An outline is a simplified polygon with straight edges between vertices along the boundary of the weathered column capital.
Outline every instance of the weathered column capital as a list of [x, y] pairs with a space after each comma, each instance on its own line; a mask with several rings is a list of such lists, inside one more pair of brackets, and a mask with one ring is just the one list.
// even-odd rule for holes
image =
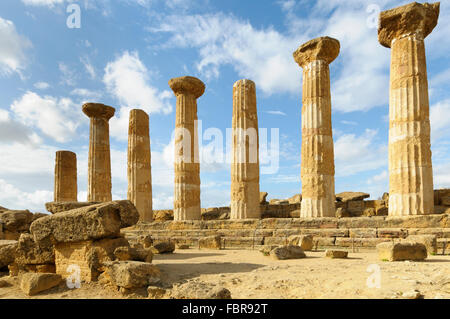
[[169, 85], [174, 92], [175, 95], [184, 94], [188, 95], [193, 94], [196, 99], [203, 95], [205, 89], [205, 85], [202, 81], [197, 78], [189, 76], [185, 76], [181, 77], [173, 78], [169, 80]]
[[255, 88], [255, 84], [252, 80], [246, 79], [242, 79], [237, 81], [236, 81], [233, 86], [235, 88], [239, 86], [240, 85], [245, 86], [243, 87], [248, 87]]
[[86, 103], [82, 106], [82, 110], [89, 118], [96, 117], [100, 117], [108, 120], [115, 115], [115, 108], [99, 103]]
[[302, 68], [307, 65], [313, 61], [321, 60], [329, 64], [335, 60], [339, 54], [340, 50], [340, 45], [339, 41], [333, 38], [327, 37], [320, 37], [309, 41], [301, 45], [293, 54], [294, 59], [297, 63]]
[[386, 11], [380, 13], [378, 32], [378, 39], [381, 45], [385, 47], [390, 48], [393, 40], [399, 39], [399, 38], [415, 34], [424, 38], [429, 35], [437, 24], [440, 8], [440, 4], [439, 2], [431, 4], [427, 3], [422, 4], [415, 2]]

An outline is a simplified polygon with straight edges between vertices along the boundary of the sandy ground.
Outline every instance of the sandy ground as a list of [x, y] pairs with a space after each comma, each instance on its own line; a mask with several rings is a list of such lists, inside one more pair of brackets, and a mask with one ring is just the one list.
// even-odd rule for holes
[[[429, 256], [427, 260], [422, 262], [388, 262], [378, 261], [375, 251], [349, 253], [349, 259], [330, 259], [324, 257], [324, 251], [306, 252], [308, 258], [295, 260], [278, 261], [262, 255], [258, 250], [228, 250], [214, 251], [189, 249], [177, 251], [173, 254], [155, 256], [154, 262], [162, 271], [162, 279], [165, 287], [190, 280], [218, 284], [230, 290], [233, 298], [259, 298], [264, 299], [281, 298], [404, 298], [409, 292], [417, 290], [426, 298], [450, 298], [450, 256]], [[124, 297], [119, 292], [98, 283], [82, 284], [80, 289], [69, 289], [63, 284], [32, 298], [146, 298], [145, 292]], [[10, 278], [3, 273], [0, 278], [9, 282], [11, 286], [0, 289], [0, 298], [27, 298], [18, 287], [19, 278]], [[380, 284], [377, 289], [377, 277]]]

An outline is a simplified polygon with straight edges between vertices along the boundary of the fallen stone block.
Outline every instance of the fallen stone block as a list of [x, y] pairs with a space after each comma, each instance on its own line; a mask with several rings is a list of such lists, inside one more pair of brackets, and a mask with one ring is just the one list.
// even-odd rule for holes
[[437, 239], [436, 235], [410, 235], [404, 240], [409, 242], [413, 242], [424, 244], [427, 250], [427, 253], [432, 254], [437, 254]]
[[34, 219], [34, 214], [27, 210], [16, 210], [12, 211], [5, 211], [0, 214], [0, 224], [2, 224], [3, 233], [3, 237], [7, 240], [17, 240], [20, 236], [21, 233], [28, 232], [31, 224]]
[[149, 299], [162, 299], [165, 295], [167, 290], [156, 286], [149, 286], [147, 289]]
[[125, 200], [123, 201], [117, 201], [79, 208], [38, 219], [32, 223], [30, 230], [33, 235], [36, 242], [49, 240], [54, 243], [79, 242], [89, 240], [96, 240], [104, 238], [112, 238], [120, 236], [120, 229], [126, 227], [136, 224], [139, 218], [139, 214], [134, 206], [130, 201]]
[[160, 281], [160, 270], [154, 265], [149, 263], [134, 261], [113, 261], [106, 264], [107, 267], [106, 274], [112, 284], [118, 287], [130, 289], [143, 287], [157, 283]]
[[173, 252], [175, 249], [175, 243], [167, 241], [163, 241], [165, 242], [160, 242], [151, 247], [152, 252], [155, 254], [173, 253]]
[[107, 238], [96, 241], [89, 241], [62, 243], [55, 244], [55, 257], [56, 273], [61, 275], [63, 278], [67, 278], [75, 271], [80, 271], [80, 280], [86, 282], [90, 282], [97, 279], [100, 273], [106, 270], [105, 263], [112, 261], [117, 257], [113, 254], [118, 247], [128, 246], [128, 242], [123, 238], [115, 238], [111, 239]]
[[42, 274], [36, 273], [27, 273], [22, 275], [20, 285], [21, 290], [26, 294], [30, 296], [35, 295], [41, 292], [52, 288], [57, 286], [61, 283], [62, 279], [60, 275], [47, 273]]
[[170, 297], [176, 299], [232, 299], [231, 294], [229, 290], [223, 287], [209, 283], [199, 282], [194, 281], [190, 281], [183, 284], [176, 284], [170, 293]]
[[98, 204], [100, 204], [100, 202], [49, 202], [45, 204], [46, 209], [53, 214], [55, 214], [75, 209], [83, 207], [90, 206]]
[[304, 251], [310, 251], [312, 250], [314, 246], [313, 237], [312, 235], [293, 235], [288, 238], [288, 245], [300, 246], [303, 250]]
[[220, 250], [222, 245], [221, 244], [221, 236], [219, 235], [215, 235], [217, 236], [209, 236], [202, 238], [199, 239], [198, 244], [200, 249], [215, 249]]
[[361, 192], [342, 192], [337, 194], [336, 195], [336, 200], [340, 202], [357, 201], [361, 201], [366, 198], [370, 198], [370, 194], [365, 193]]
[[13, 263], [14, 261], [15, 252], [18, 244], [18, 242], [14, 240], [0, 240], [0, 269], [2, 269]]
[[418, 261], [423, 260], [427, 258], [427, 250], [424, 244], [418, 243], [404, 242], [400, 243], [384, 242], [386, 243], [381, 243], [376, 246], [378, 254], [379, 260], [394, 261], [406, 261], [404, 260]]
[[288, 199], [289, 204], [296, 204], [301, 203], [302, 199], [302, 194], [296, 194], [289, 198]]
[[270, 251], [270, 256], [274, 259], [278, 260], [295, 259], [306, 258], [306, 256], [303, 250], [300, 246], [296, 246], [288, 245], [286, 246], [281, 246], [277, 247]]
[[54, 252], [54, 246], [49, 242], [41, 241], [39, 244], [35, 242], [33, 236], [30, 234], [21, 234], [21, 235], [18, 241], [18, 244], [15, 255], [15, 262], [20, 265], [27, 265], [50, 264], [54, 264], [55, 259]]
[[326, 257], [334, 259], [335, 258], [346, 258], [348, 257], [348, 253], [347, 251], [337, 250], [326, 250], [325, 255]]

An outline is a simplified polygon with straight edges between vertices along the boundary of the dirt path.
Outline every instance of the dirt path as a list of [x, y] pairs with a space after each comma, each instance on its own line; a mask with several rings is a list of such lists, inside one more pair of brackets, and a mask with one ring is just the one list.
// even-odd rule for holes
[[[450, 256], [430, 256], [425, 262], [383, 262], [378, 260], [375, 252], [349, 253], [349, 259], [325, 259], [323, 251], [307, 252], [307, 258], [296, 260], [278, 261], [262, 255], [259, 251], [243, 250], [202, 251], [193, 250], [179, 250], [172, 254], [155, 256], [154, 263], [162, 270], [164, 286], [169, 287], [174, 283], [191, 280], [218, 284], [230, 290], [233, 298], [390, 298], [417, 290], [426, 298], [450, 298]], [[124, 298], [120, 293], [96, 283], [82, 285], [80, 289], [70, 290], [63, 285], [32, 298]], [[13, 285], [9, 287], [0, 288], [0, 298], [26, 298], [18, 286], [18, 279], [3, 277]], [[380, 278], [380, 287], [376, 288], [378, 278]]]

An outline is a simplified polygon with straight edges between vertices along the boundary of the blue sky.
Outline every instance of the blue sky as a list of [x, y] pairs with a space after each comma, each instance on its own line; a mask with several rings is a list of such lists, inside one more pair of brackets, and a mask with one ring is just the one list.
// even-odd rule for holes
[[[126, 198], [126, 162], [128, 110], [140, 107], [149, 113], [152, 155], [153, 201], [155, 209], [171, 208], [173, 199], [173, 147], [171, 137], [175, 122], [175, 98], [167, 83], [170, 78], [185, 75], [196, 76], [206, 83], [206, 92], [198, 101], [198, 115], [204, 130], [216, 127], [224, 133], [231, 126], [233, 82], [247, 77], [256, 83], [259, 127], [268, 129], [269, 143], [272, 129], [279, 129], [279, 167], [277, 171], [261, 173], [261, 191], [269, 191], [269, 198], [286, 198], [301, 192], [300, 171], [301, 129], [301, 70], [292, 59], [292, 52], [301, 44], [313, 38], [326, 35], [337, 38], [341, 44], [341, 54], [331, 65], [331, 80], [336, 173], [336, 192], [348, 190], [369, 192], [375, 199], [388, 189], [387, 158], [389, 78], [390, 51], [377, 43], [376, 12], [410, 2], [385, 0], [315, 1], [287, 0], [283, 1], [143, 0], [1, 0], [0, 9], [0, 206], [44, 212], [44, 203], [53, 199], [53, 176], [55, 151], [67, 149], [77, 153], [79, 201], [86, 200], [89, 119], [81, 112], [81, 105], [87, 101], [101, 102], [116, 107], [116, 115], [110, 122], [112, 158], [113, 198]], [[450, 80], [450, 27], [450, 3], [442, 1], [439, 23], [426, 41], [432, 132], [432, 144], [435, 188], [450, 187], [450, 92], [447, 87]], [[229, 205], [230, 193], [230, 163], [217, 162], [201, 164], [202, 207]], [[80, 6], [81, 28], [69, 28], [65, 22], [71, 13], [66, 10], [73, 2]], [[203, 145], [207, 146], [211, 141], [203, 139]]]

